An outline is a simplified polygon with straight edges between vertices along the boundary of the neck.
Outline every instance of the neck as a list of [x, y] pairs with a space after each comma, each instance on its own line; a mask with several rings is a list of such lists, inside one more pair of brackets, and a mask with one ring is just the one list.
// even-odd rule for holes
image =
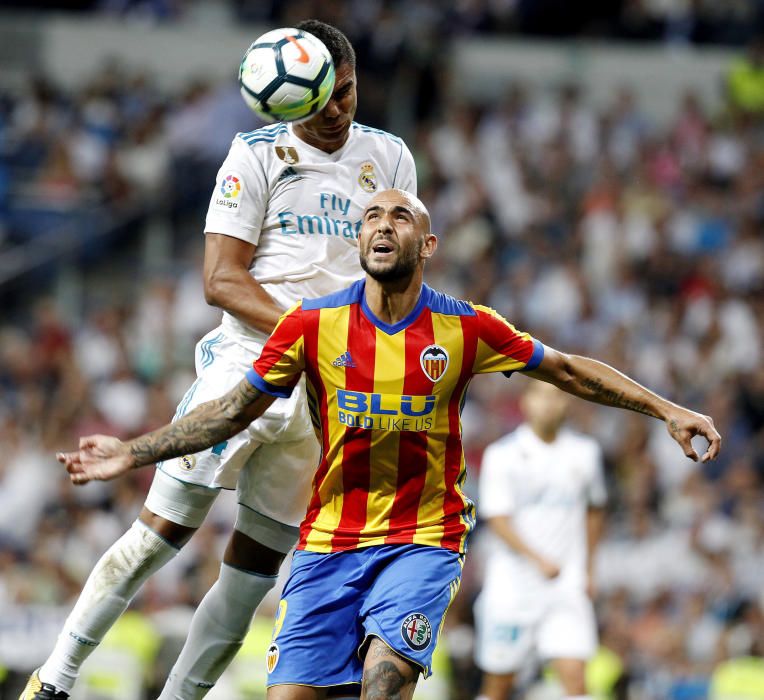
[[365, 288], [365, 297], [368, 307], [377, 318], [385, 323], [392, 325], [404, 319], [414, 308], [418, 301], [422, 290], [423, 280], [421, 268], [413, 273], [411, 277], [390, 282], [380, 282], [367, 274]]
[[552, 426], [542, 425], [537, 425], [529, 422], [531, 429], [539, 439], [546, 443], [553, 443], [557, 437], [560, 427], [559, 425]]
[[328, 141], [317, 138], [308, 131], [300, 124], [295, 124], [293, 127], [294, 134], [301, 140], [311, 146], [328, 154], [333, 153], [341, 148], [346, 142], [349, 137], [349, 130], [346, 131], [336, 139]]

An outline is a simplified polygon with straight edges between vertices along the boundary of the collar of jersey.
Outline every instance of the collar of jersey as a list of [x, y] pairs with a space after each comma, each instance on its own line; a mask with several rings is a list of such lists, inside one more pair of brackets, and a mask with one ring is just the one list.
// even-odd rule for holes
[[365, 295], [365, 280], [361, 280], [360, 301], [361, 310], [371, 323], [384, 332], [389, 335], [393, 335], [406, 328], [416, 320], [430, 298], [430, 288], [425, 284], [423, 284], [418, 301], [409, 314], [401, 320], [394, 324], [388, 324], [379, 319], [372, 311], [367, 303]]
[[336, 160], [343, 155], [351, 142], [353, 140], [355, 129], [351, 127], [346, 142], [337, 150], [331, 153], [328, 153], [315, 147], [298, 137], [296, 133], [294, 132], [293, 123], [288, 123], [288, 134], [298, 143], [300, 147], [308, 149], [316, 154], [320, 155], [324, 158], [330, 160]]

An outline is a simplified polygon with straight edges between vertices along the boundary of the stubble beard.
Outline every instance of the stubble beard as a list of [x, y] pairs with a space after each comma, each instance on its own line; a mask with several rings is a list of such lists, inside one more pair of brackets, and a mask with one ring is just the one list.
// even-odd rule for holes
[[360, 261], [362, 269], [375, 280], [383, 283], [400, 281], [411, 277], [416, 269], [419, 250], [413, 247], [407, 254], [396, 259], [393, 265], [379, 269], [370, 266], [365, 253], [360, 254]]

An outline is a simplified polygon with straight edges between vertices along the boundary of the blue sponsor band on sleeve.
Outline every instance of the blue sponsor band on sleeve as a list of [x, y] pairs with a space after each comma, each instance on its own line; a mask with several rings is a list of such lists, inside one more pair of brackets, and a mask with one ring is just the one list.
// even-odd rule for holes
[[265, 381], [253, 368], [247, 371], [246, 376], [247, 380], [256, 388], [264, 393], [281, 398], [286, 398], [290, 397], [294, 387], [288, 387], [276, 385]]
[[545, 351], [544, 344], [534, 338], [533, 343], [534, 347], [533, 352], [523, 371], [527, 371], [535, 369], [539, 366], [543, 359]]

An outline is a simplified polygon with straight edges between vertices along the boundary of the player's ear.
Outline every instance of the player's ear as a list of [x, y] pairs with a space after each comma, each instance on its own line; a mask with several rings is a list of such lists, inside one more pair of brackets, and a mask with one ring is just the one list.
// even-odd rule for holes
[[420, 255], [421, 257], [426, 259], [432, 257], [432, 256], [437, 248], [438, 243], [438, 239], [436, 235], [432, 233], [425, 234], [425, 238]]

